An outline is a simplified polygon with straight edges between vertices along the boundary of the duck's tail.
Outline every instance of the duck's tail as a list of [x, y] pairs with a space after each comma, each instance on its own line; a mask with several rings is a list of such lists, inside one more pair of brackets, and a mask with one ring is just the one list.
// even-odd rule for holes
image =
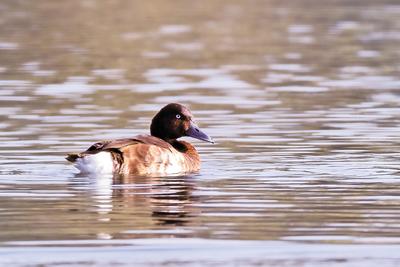
[[112, 153], [108, 151], [101, 151], [97, 153], [75, 153], [66, 155], [66, 160], [73, 163], [75, 167], [84, 173], [112, 173], [114, 169], [114, 164], [113, 160]]
[[81, 155], [76, 153], [72, 153], [74, 154], [69, 154], [64, 158], [70, 162], [75, 163], [77, 159], [81, 157]]

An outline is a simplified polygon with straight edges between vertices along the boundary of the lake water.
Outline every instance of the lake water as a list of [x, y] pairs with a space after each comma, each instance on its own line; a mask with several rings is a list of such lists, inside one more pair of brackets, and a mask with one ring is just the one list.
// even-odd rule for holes
[[[400, 119], [400, 6], [398, 1], [327, 1], [307, 0], [285, 1], [88, 1], [22, 1], [4, 0], [0, 5], [0, 266], [336, 266], [400, 266], [400, 168], [399, 161]], [[191, 108], [200, 126], [217, 142], [213, 145], [190, 140], [199, 150], [204, 165], [198, 174], [175, 177], [146, 178], [133, 176], [93, 177], [81, 174], [63, 159], [67, 153], [85, 149], [95, 141], [147, 133], [151, 117], [168, 102], [182, 102]]]

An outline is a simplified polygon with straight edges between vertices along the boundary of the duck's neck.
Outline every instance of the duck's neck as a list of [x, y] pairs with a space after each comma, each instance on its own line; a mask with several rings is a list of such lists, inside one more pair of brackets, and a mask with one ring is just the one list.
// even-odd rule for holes
[[195, 147], [188, 142], [184, 141], [180, 141], [176, 139], [174, 139], [162, 138], [156, 135], [155, 136], [153, 131], [151, 135], [161, 139], [173, 146], [177, 151], [184, 154], [186, 158], [187, 158], [194, 163], [199, 163], [200, 161], [200, 157]]
[[194, 146], [189, 143], [190, 142], [182, 141], [174, 140], [174, 141], [170, 143], [175, 149], [182, 153], [183, 153], [192, 160], [198, 162], [200, 161], [200, 158], [198, 153]]

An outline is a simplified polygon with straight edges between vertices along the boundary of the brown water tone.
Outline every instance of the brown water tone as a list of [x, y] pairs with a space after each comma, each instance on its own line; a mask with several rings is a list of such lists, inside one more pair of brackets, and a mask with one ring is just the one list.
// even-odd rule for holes
[[[283, 1], [232, 0], [228, 1], [132, 1], [112, 0], [26, 1], [2, 0], [0, 7], [0, 265], [9, 266], [183, 266], [400, 266], [400, 184], [399, 151], [400, 121], [400, 6], [398, 1], [342, 0], [323, 1], [309, 0]], [[202, 158], [202, 169], [198, 174], [168, 178], [109, 175], [96, 178], [80, 174], [64, 160], [65, 154], [88, 147], [96, 140], [107, 140], [148, 133], [149, 123], [156, 110], [170, 102], [186, 103], [206, 133], [214, 138], [216, 145], [192, 140]]]

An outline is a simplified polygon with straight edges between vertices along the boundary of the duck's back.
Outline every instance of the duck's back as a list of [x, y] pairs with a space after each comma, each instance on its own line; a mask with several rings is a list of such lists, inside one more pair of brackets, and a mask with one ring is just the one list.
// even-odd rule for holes
[[179, 151], [166, 141], [150, 135], [140, 135], [132, 138], [120, 139], [109, 141], [104, 141], [96, 143], [83, 152], [76, 154], [72, 154], [67, 157], [67, 160], [74, 162], [76, 167], [83, 172], [96, 173], [116, 173], [145, 175], [164, 175], [196, 171], [201, 167], [197, 153], [191, 145], [185, 142], [179, 142], [179, 144], [184, 146], [184, 151]]

